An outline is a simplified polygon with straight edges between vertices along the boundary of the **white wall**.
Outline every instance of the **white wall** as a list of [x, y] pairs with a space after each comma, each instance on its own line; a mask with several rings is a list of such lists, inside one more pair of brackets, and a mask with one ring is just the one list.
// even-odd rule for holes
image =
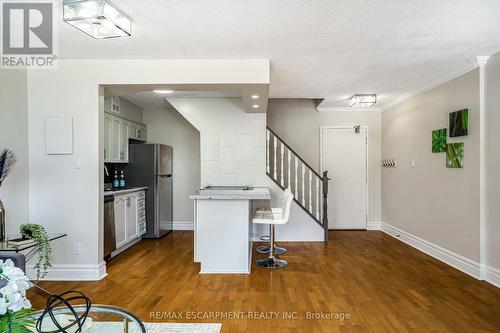
[[485, 177], [486, 191], [486, 263], [489, 270], [493, 269], [495, 271], [490, 274], [495, 276], [497, 286], [500, 286], [500, 207], [498, 203], [500, 196], [500, 151], [499, 147], [500, 121], [500, 53], [490, 57], [485, 68], [486, 85], [486, 90], [485, 94], [486, 100], [485, 110], [486, 138], [486, 173]]
[[148, 143], [157, 143], [169, 145], [173, 147], [173, 194], [173, 213], [174, 229], [179, 229], [188, 226], [192, 226], [194, 221], [192, 200], [188, 199], [190, 195], [200, 187], [200, 132], [195, 128], [175, 109], [145, 109], [143, 113], [144, 122], [148, 128]]
[[[190, 122], [200, 131], [201, 151], [201, 185], [239, 185], [266, 186], [271, 189], [273, 199], [272, 203], [273, 207], [280, 207], [282, 192], [266, 175], [266, 113], [246, 113], [239, 98], [169, 98], [168, 101]], [[323, 230], [305, 213], [294, 203], [289, 223], [277, 229], [277, 240], [323, 240]], [[257, 237], [268, 232], [260, 227], [254, 229], [254, 235]], [[269, 206], [267, 202], [258, 202], [257, 205]]]
[[381, 222], [381, 166], [381, 114], [377, 112], [316, 112], [314, 101], [309, 99], [271, 99], [268, 108], [268, 126], [275, 132], [309, 164], [319, 173], [320, 159], [320, 126], [345, 126], [364, 125], [369, 127], [369, 168], [370, 188], [369, 198], [370, 202], [369, 221], [376, 224]]
[[25, 70], [0, 70], [0, 150], [7, 148], [11, 149], [16, 155], [17, 159], [17, 163], [14, 169], [4, 182], [0, 188], [0, 198], [3, 202], [6, 210], [6, 234], [13, 234], [18, 233], [19, 226], [24, 223], [28, 223], [29, 193], [28, 164], [28, 122], [27, 99], [27, 85], [26, 87], [27, 74]]
[[[382, 217], [384, 222], [440, 247], [476, 262], [480, 261], [479, 180], [479, 70], [474, 70], [427, 92], [409, 99], [382, 114], [382, 126], [383, 158], [394, 158], [398, 164], [397, 168], [384, 168], [382, 172]], [[448, 138], [448, 142], [465, 142], [465, 164], [463, 169], [455, 169], [445, 168], [445, 153], [431, 153], [431, 136], [432, 130], [444, 128], [448, 128], [448, 113], [464, 108], [469, 108], [469, 135], [456, 138]], [[410, 167], [411, 159], [415, 160], [415, 168]]]
[[[53, 261], [54, 267], [49, 274], [48, 279], [99, 279], [105, 274], [99, 242], [99, 231], [102, 227], [103, 159], [103, 101], [99, 99], [99, 85], [120, 84], [248, 84], [263, 86], [269, 85], [269, 62], [265, 60], [60, 60], [58, 70], [36, 70], [28, 71], [28, 99], [30, 205], [30, 221], [45, 225], [49, 232], [66, 232], [69, 236], [54, 243]], [[48, 156], [44, 154], [44, 118], [51, 115], [74, 116], [74, 155]], [[82, 253], [78, 255], [72, 252], [74, 242], [82, 243]], [[73, 169], [73, 160], [78, 157], [81, 162], [81, 169]]]

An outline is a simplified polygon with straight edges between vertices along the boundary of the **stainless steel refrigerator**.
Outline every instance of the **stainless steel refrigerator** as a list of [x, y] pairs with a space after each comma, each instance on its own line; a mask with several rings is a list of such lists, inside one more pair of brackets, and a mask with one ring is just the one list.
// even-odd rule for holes
[[160, 238], [172, 230], [172, 219], [173, 215], [172, 206], [172, 186], [173, 150], [171, 146], [159, 144], [131, 144], [129, 150], [129, 164], [125, 167], [126, 178], [128, 182], [128, 186], [135, 187], [147, 187], [146, 194], [146, 234], [143, 235], [144, 238]]

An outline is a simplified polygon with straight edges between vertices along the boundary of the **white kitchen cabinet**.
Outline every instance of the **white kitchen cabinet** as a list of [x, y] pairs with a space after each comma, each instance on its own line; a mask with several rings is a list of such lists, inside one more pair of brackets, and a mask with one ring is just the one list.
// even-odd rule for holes
[[120, 128], [120, 132], [119, 153], [119, 162], [124, 163], [128, 163], [129, 155], [129, 121], [121, 119]]
[[147, 137], [147, 129], [145, 125], [133, 122], [110, 114], [105, 112], [104, 117], [104, 162], [109, 163], [128, 163], [129, 159], [129, 139], [132, 139], [145, 142]]
[[147, 141], [147, 129], [145, 125], [138, 125], [137, 134], [137, 140], [142, 141]]
[[114, 205], [115, 223], [116, 249], [124, 245], [128, 242], [126, 223], [127, 221], [127, 196], [115, 196]]
[[104, 161], [106, 162], [110, 160], [111, 158], [111, 143], [112, 123], [112, 116], [105, 113], [104, 118]]
[[138, 227], [139, 219], [138, 221], [137, 198], [137, 194], [134, 193], [129, 195], [127, 203], [127, 237], [129, 241], [134, 239], [139, 236]]
[[114, 204], [115, 218], [116, 248], [126, 247], [126, 245], [135, 241], [146, 232], [145, 217], [145, 191], [138, 191], [136, 192], [128, 193], [115, 196]]

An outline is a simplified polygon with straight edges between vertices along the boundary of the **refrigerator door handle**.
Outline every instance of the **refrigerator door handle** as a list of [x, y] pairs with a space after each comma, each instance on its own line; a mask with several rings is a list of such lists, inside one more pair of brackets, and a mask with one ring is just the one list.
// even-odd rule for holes
[[157, 175], [157, 177], [164, 178], [169, 178], [173, 176], [169, 174], [167, 175]]

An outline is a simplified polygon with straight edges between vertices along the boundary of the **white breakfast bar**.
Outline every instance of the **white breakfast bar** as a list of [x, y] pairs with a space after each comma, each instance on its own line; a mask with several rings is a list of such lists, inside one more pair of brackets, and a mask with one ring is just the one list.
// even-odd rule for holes
[[194, 243], [194, 261], [201, 264], [200, 274], [249, 274], [252, 266], [252, 227], [251, 223], [252, 205], [252, 200], [270, 200], [271, 196], [268, 188], [262, 187], [251, 187], [213, 186], [198, 190], [196, 194], [190, 196], [194, 201], [195, 222]]

